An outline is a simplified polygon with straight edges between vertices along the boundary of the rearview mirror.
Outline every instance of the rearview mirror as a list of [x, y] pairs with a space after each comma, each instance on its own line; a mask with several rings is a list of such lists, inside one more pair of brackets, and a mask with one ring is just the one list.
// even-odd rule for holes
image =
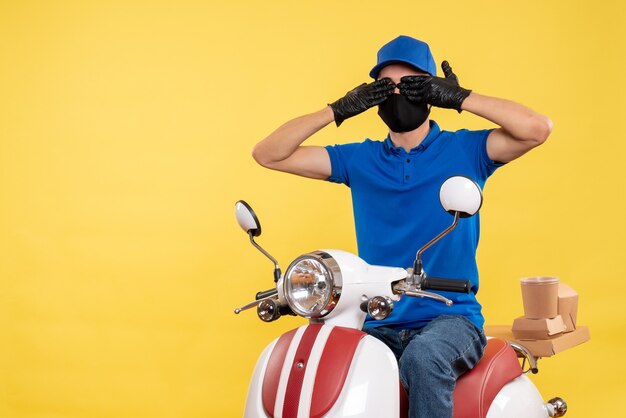
[[236, 202], [235, 213], [237, 221], [240, 226], [246, 233], [250, 234], [254, 237], [257, 237], [261, 235], [261, 226], [259, 221], [255, 213], [251, 207], [244, 200], [240, 200]]
[[468, 177], [462, 176], [454, 176], [447, 179], [442, 185], [440, 189], [440, 200], [443, 207], [447, 212], [453, 215], [458, 211], [459, 217], [464, 218], [470, 217], [477, 213], [481, 207], [482, 203], [482, 192], [478, 184]]

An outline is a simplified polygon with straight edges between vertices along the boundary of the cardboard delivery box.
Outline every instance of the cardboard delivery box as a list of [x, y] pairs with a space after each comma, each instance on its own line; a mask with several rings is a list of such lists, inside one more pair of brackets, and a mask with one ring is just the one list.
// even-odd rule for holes
[[550, 319], [528, 319], [524, 317], [520, 317], [515, 320], [512, 327], [512, 333], [516, 339], [549, 339], [564, 332], [567, 328], [565, 323], [559, 314], [555, 317]]
[[545, 340], [523, 339], [516, 339], [513, 334], [510, 326], [499, 326], [485, 326], [485, 335], [509, 341], [513, 341], [518, 343], [525, 347], [536, 357], [549, 357], [565, 350], [583, 343], [590, 339], [590, 335], [588, 327], [579, 325], [575, 331], [560, 334], [555, 337]]
[[576, 324], [578, 304], [578, 296], [577, 292], [567, 285], [560, 282], [558, 292], [558, 313], [562, 318], [567, 328], [566, 332], [574, 331], [576, 328]]

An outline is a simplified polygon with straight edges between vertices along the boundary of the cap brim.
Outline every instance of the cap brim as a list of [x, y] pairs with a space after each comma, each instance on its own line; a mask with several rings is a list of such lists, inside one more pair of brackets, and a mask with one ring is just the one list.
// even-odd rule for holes
[[373, 67], [369, 74], [373, 79], [377, 79], [380, 72], [382, 68], [388, 65], [396, 63], [400, 63], [407, 64], [415, 68], [432, 76], [435, 76], [426, 70], [405, 59], [390, 59], [382, 62]]

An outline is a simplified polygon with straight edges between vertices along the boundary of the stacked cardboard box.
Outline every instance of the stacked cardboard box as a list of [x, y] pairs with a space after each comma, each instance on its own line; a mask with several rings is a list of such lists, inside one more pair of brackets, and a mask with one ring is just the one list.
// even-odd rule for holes
[[530, 319], [524, 316], [515, 319], [512, 327], [498, 326], [486, 327], [485, 330], [488, 336], [509, 340], [514, 340], [527, 348], [535, 357], [548, 357], [589, 340], [590, 337], [588, 327], [577, 326], [578, 294], [570, 287], [564, 284], [559, 284], [558, 295], [558, 315], [552, 318]]

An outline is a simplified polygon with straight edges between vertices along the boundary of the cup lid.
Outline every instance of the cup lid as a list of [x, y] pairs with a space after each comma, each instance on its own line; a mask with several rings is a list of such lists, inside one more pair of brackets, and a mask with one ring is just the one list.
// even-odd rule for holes
[[555, 284], [559, 283], [559, 278], [552, 276], [536, 276], [532, 277], [528, 277], [520, 279], [520, 282], [524, 285], [542, 285]]

